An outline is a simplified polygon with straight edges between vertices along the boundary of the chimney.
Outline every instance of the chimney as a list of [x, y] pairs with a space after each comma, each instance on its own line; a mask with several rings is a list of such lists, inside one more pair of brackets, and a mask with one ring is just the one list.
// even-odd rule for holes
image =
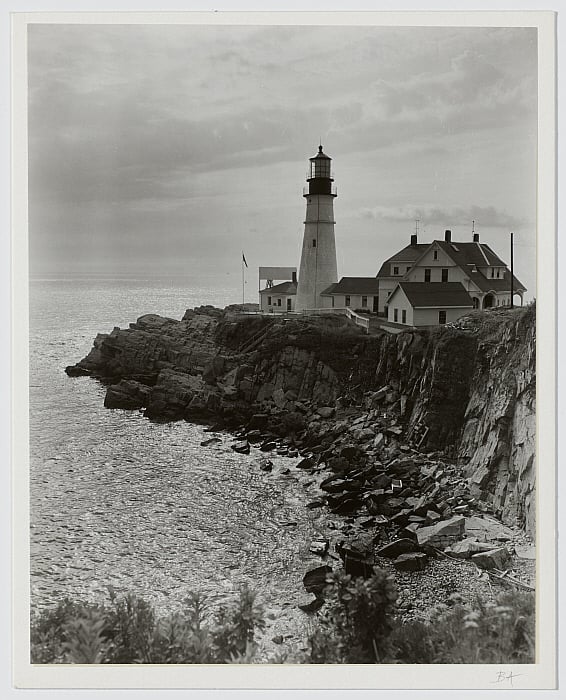
[[474, 233], [473, 236], [473, 242], [478, 243], [479, 243], [480, 239], [479, 233]]
[[451, 241], [451, 230], [445, 230], [445, 241], [450, 243]]
[[412, 236], [411, 234], [411, 241], [410, 245], [412, 246], [416, 246], [417, 244], [417, 234], [413, 234]]
[[297, 282], [297, 273], [298, 272], [294, 271], [292, 273], [292, 282], [296, 284]]

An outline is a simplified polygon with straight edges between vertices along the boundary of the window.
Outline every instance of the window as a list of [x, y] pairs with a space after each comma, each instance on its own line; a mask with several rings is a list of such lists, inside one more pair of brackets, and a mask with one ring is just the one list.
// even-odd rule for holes
[[445, 324], [446, 322], [446, 310], [439, 310], [438, 315], [438, 320], [439, 324]]
[[317, 243], [316, 239], [313, 239], [312, 242], [312, 247], [316, 249]]
[[409, 272], [411, 268], [409, 265], [406, 269], [406, 272]]
[[398, 275], [399, 273], [399, 268], [400, 267], [396, 266], [394, 267], [393, 268], [393, 275]]
[[425, 269], [424, 272], [424, 281], [426, 282], [430, 282], [431, 280], [431, 269]]
[[387, 291], [387, 298], [389, 298], [391, 294], [391, 291]]
[[268, 296], [267, 299], [268, 306], [271, 306], [272, 304], [272, 297], [270, 296]]
[[433, 258], [434, 260], [438, 260], [438, 250], [434, 250], [433, 253]]
[[350, 296], [348, 295], [346, 295], [345, 298], [345, 306], [348, 307], [350, 306], [351, 302]]
[[497, 273], [497, 278], [500, 278], [500, 271], [498, 268]]
[[333, 309], [335, 306], [335, 299], [333, 295], [331, 298], [331, 305]]
[[402, 312], [402, 321], [400, 321], [404, 324], [406, 324], [406, 309], [403, 309]]
[[368, 307], [367, 306], [367, 296], [362, 296], [362, 299], [361, 304], [362, 308]]
[[441, 280], [443, 282], [448, 282], [448, 269], [442, 269], [441, 274], [442, 275]]
[[475, 297], [473, 297], [472, 300], [474, 309], [478, 309], [479, 307], [479, 299]]
[[277, 306], [281, 306], [282, 305], [282, 301], [281, 298], [278, 298], [277, 301]]
[[394, 311], [394, 322], [398, 322], [398, 309], [395, 308]]
[[494, 268], [491, 268], [491, 278], [494, 278]]

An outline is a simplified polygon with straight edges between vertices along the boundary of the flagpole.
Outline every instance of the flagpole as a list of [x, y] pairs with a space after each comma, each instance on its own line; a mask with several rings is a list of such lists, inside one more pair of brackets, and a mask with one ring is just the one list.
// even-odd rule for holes
[[242, 305], [246, 304], [245, 303], [245, 279], [244, 258], [244, 254], [242, 250], [242, 257], [241, 261], [242, 271]]

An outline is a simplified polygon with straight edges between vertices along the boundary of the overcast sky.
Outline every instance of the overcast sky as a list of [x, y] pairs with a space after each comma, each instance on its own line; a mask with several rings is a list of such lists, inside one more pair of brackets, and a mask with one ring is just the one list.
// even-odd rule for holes
[[484, 28], [288, 27], [31, 25], [29, 29], [29, 170], [30, 264], [32, 276], [84, 273], [239, 275], [242, 249], [254, 276], [259, 265], [299, 265], [305, 205], [302, 193], [309, 156], [315, 155], [320, 138], [333, 163], [338, 193], [335, 208], [339, 276], [373, 276], [386, 258], [408, 243], [418, 217], [421, 221], [421, 242], [443, 237], [445, 228], [452, 228], [454, 240], [471, 240], [472, 218], [482, 239], [508, 262], [510, 230], [515, 232], [515, 272], [534, 296], [537, 98], [536, 29], [523, 28]]

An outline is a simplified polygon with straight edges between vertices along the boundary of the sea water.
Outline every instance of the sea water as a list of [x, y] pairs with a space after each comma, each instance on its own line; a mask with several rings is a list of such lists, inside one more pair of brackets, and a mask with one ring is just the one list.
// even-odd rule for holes
[[294, 468], [296, 460], [273, 456], [274, 472], [264, 474], [252, 461], [260, 455], [253, 447], [251, 456], [238, 455], [230, 449], [231, 435], [218, 432], [219, 442], [204, 448], [199, 443], [213, 436], [202, 426], [185, 422], [153, 423], [139, 411], [109, 410], [103, 407], [105, 387], [89, 377], [69, 378], [63, 369], [86, 355], [97, 332], [110, 332], [114, 326], [125, 327], [147, 312], [180, 319], [187, 307], [208, 303], [222, 306], [237, 301], [237, 291], [229, 286], [193, 285], [190, 281], [92, 278], [42, 279], [30, 281], [30, 500], [31, 610], [54, 606], [64, 598], [108, 602], [110, 585], [119, 595], [131, 592], [150, 600], [162, 614], [178, 608], [191, 590], [205, 593], [212, 604], [233, 597], [243, 583], [251, 584], [266, 611], [272, 633], [296, 635], [303, 615], [296, 607], [304, 571], [313, 561], [308, 552], [310, 541], [324, 530], [324, 514], [304, 506], [317, 495], [307, 476]]

